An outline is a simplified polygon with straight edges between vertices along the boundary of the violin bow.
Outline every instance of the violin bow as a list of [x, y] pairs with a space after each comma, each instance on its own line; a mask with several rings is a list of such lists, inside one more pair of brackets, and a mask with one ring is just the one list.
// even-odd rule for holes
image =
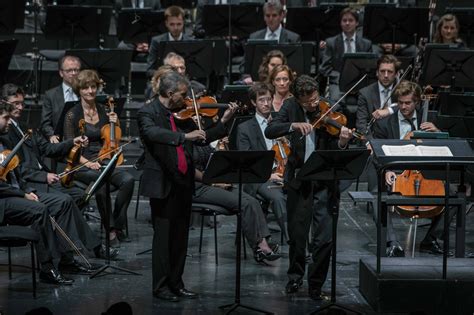
[[203, 130], [202, 129], [201, 121], [197, 104], [194, 91], [191, 86], [191, 92], [192, 96], [193, 106], [195, 111], [196, 117], [198, 128], [199, 130]]

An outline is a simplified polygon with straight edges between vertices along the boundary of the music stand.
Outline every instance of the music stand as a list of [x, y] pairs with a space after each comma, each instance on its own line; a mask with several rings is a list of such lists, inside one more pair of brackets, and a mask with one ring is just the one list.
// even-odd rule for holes
[[[97, 71], [99, 75], [107, 84], [105, 90], [110, 92], [108, 94], [115, 94], [116, 91], [125, 88], [129, 75], [131, 67], [131, 63], [133, 52], [132, 50], [114, 49], [77, 49], [73, 50], [67, 50], [65, 55], [70, 55], [78, 57], [81, 59], [82, 67], [84, 69], [92, 69]], [[115, 89], [113, 91], [107, 88], [111, 86]]]
[[22, 28], [24, 24], [25, 8], [26, 0], [19, 0], [15, 1], [0, 1], [0, 35], [12, 35], [17, 28]]
[[110, 241], [109, 237], [110, 229], [110, 216], [112, 209], [110, 197], [110, 178], [117, 164], [118, 158], [122, 151], [121, 147], [113, 156], [106, 167], [103, 170], [93, 185], [88, 189], [87, 196], [91, 196], [94, 194], [105, 184], [106, 194], [106, 206], [104, 220], [104, 226], [106, 237], [106, 264], [99, 269], [95, 272], [89, 277], [90, 279], [94, 278], [105, 271], [108, 268], [124, 272], [135, 275], [141, 275], [138, 273], [121, 267], [110, 265]]
[[254, 110], [252, 109], [254, 108], [252, 104], [249, 96], [248, 91], [250, 87], [249, 85], [225, 85], [219, 100], [220, 103], [224, 103], [235, 102], [241, 105], [247, 106], [247, 111], [253, 114]]
[[372, 83], [376, 81], [377, 59], [377, 55], [373, 53], [347, 53], [343, 55], [343, 64], [339, 81], [340, 90], [344, 92], [349, 90], [365, 74], [367, 74], [364, 84], [359, 84], [359, 88], [356, 87], [353, 92], [359, 91], [359, 89]]
[[474, 87], [474, 72], [471, 70], [474, 69], [474, 50], [432, 50], [426, 62], [426, 67], [421, 80], [423, 83], [435, 86], [449, 85], [451, 88], [456, 87], [466, 88], [469, 87]]
[[43, 31], [46, 39], [70, 39], [70, 48], [74, 48], [74, 44], [76, 39], [96, 40], [98, 47], [100, 42], [100, 36], [108, 34], [112, 12], [112, 7], [104, 6], [88, 6], [54, 5], [48, 5], [46, 11], [46, 19]]
[[117, 35], [119, 40], [129, 43], [140, 43], [145, 42], [149, 43], [153, 36], [167, 32], [164, 21], [165, 22], [164, 11], [152, 11], [149, 9], [134, 9], [124, 8], [119, 12], [117, 26]]
[[364, 28], [364, 36], [370, 39], [374, 43], [392, 43], [392, 51], [395, 51], [394, 46], [396, 43], [417, 45], [419, 37], [429, 38], [429, 21], [428, 16], [429, 12], [429, 8], [398, 8], [391, 6], [367, 5], [365, 8], [363, 30]]
[[190, 9], [195, 8], [198, 2], [197, 0], [161, 0], [161, 6], [164, 8], [166, 8], [173, 5], [179, 6], [184, 9]]
[[[320, 181], [318, 180], [332, 181], [332, 188], [334, 193], [329, 195], [336, 196], [338, 191], [338, 181], [358, 178], [365, 168], [370, 151], [365, 149], [353, 149], [349, 150], [336, 150], [314, 151], [310, 156], [298, 173], [296, 178], [306, 181]], [[328, 204], [333, 204], [332, 213], [332, 254], [331, 261], [332, 265], [331, 272], [331, 302], [311, 314], [315, 314], [323, 312], [334, 307], [336, 307], [344, 311], [349, 311], [361, 314], [349, 308], [336, 303], [336, 273], [337, 229], [337, 223], [339, 212], [339, 203], [336, 199], [332, 202], [328, 201]]]
[[472, 94], [440, 92], [438, 94], [438, 99], [439, 113], [440, 115], [463, 116], [467, 116], [474, 117], [474, 97]]
[[227, 305], [219, 306], [220, 309], [229, 309], [226, 314], [231, 313], [239, 307], [261, 313], [268, 314], [273, 313], [240, 303], [240, 284], [241, 262], [241, 239], [242, 241], [241, 220], [242, 189], [243, 183], [264, 183], [270, 178], [274, 159], [275, 152], [271, 150], [269, 151], [220, 151], [212, 153], [203, 175], [203, 182], [208, 184], [215, 183], [239, 183], [239, 196], [237, 216], [237, 238], [235, 298], [233, 303]]
[[0, 51], [2, 52], [0, 55], [0, 84], [2, 85], [5, 83], [6, 75], [7, 74], [10, 62], [16, 48], [18, 41], [17, 39], [11, 39], [7, 40], [0, 40]]

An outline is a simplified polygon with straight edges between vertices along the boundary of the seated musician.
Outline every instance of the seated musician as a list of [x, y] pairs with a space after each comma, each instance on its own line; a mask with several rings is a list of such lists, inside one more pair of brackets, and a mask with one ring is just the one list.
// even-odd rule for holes
[[[97, 269], [97, 265], [88, 265], [74, 259], [73, 252], [65, 241], [60, 235], [55, 233], [51, 225], [50, 215], [67, 235], [76, 247], [93, 251], [96, 257], [105, 258], [105, 250], [98, 237], [91, 231], [71, 197], [64, 194], [58, 194], [38, 192], [27, 185], [16, 168], [11, 168], [8, 164], [3, 170], [2, 179], [0, 183], [0, 224], [31, 225], [32, 229], [39, 233], [40, 239], [36, 247], [40, 264], [40, 280], [47, 283], [62, 285], [71, 285], [75, 280], [64, 277], [62, 273], [90, 273]], [[10, 122], [10, 114], [13, 110], [12, 104], [18, 103], [14, 96], [9, 98], [6, 102], [0, 102], [0, 151], [5, 153], [5, 149], [12, 150], [14, 146], [7, 135]], [[55, 266], [52, 259], [60, 259], [59, 265]], [[79, 143], [86, 140], [76, 138], [74, 142]], [[111, 251], [111, 257], [117, 256], [117, 251]], [[7, 152], [3, 160], [9, 158]]]
[[[270, 244], [267, 240], [271, 236], [267, 226], [266, 220], [260, 205], [259, 201], [243, 191], [242, 196], [242, 228], [243, 234], [254, 251], [254, 257], [257, 262], [272, 261], [282, 257], [275, 252], [278, 250], [278, 244]], [[232, 211], [238, 210], [239, 197], [238, 189], [233, 189], [233, 187], [225, 188], [225, 185], [210, 185], [202, 183], [202, 177], [203, 173], [211, 154], [215, 150], [210, 146], [195, 146], [193, 153], [193, 159], [196, 167], [195, 184], [195, 190], [192, 202], [216, 204]]]
[[433, 37], [433, 43], [450, 44], [457, 44], [460, 48], [464, 48], [465, 44], [459, 36], [460, 25], [458, 20], [456, 16], [452, 14], [445, 14], [438, 20], [435, 33]]
[[293, 71], [286, 65], [280, 65], [273, 68], [268, 79], [268, 83], [272, 85], [274, 89], [272, 105], [272, 110], [278, 112], [280, 109], [284, 101], [285, 100], [292, 96], [290, 92], [290, 84], [295, 80], [295, 75]]
[[[31, 139], [26, 140], [19, 153], [22, 162], [19, 169], [22, 177], [32, 188], [45, 193], [66, 194], [71, 196], [78, 205], [81, 200], [85, 191], [74, 186], [66, 187], [60, 184], [60, 179], [58, 175], [49, 169], [44, 161], [44, 157], [58, 158], [66, 156], [73, 146], [73, 140], [65, 141], [58, 144], [54, 143], [50, 143], [40, 134], [34, 133]], [[12, 143], [18, 143], [25, 134], [25, 130], [21, 128], [20, 123], [21, 118], [24, 108], [24, 93], [23, 89], [13, 84], [6, 83], [1, 90], [1, 98], [13, 103], [13, 109], [10, 115], [10, 126], [8, 134]]]
[[[276, 142], [265, 137], [264, 132], [271, 118], [272, 104], [272, 91], [271, 86], [265, 83], [257, 82], [249, 90], [249, 97], [256, 110], [255, 117], [240, 124], [237, 130], [237, 144], [238, 150], [249, 150], [260, 151], [271, 150]], [[282, 174], [274, 172], [268, 181], [262, 184], [249, 184], [244, 186], [244, 190], [249, 194], [253, 196], [260, 195], [265, 201], [269, 202], [276, 217], [281, 230], [286, 239], [288, 240], [287, 230], [286, 207], [286, 198], [281, 188], [267, 188], [270, 186], [275, 186], [275, 182], [279, 183], [283, 182]]]
[[[115, 112], [107, 113], [105, 107], [101, 104], [96, 103], [96, 96], [100, 81], [97, 73], [93, 70], [83, 70], [78, 75], [74, 85], [75, 93], [80, 96], [80, 100], [66, 114], [64, 125], [64, 140], [80, 136], [81, 132], [79, 125], [80, 120], [85, 119], [85, 134], [89, 140], [89, 145], [83, 149], [80, 159], [80, 163], [86, 166], [75, 173], [74, 179], [88, 185], [99, 177], [101, 165], [99, 161], [90, 161], [98, 158], [98, 154], [104, 144], [104, 142], [101, 132], [102, 127], [110, 123], [114, 123], [118, 124], [118, 118]], [[111, 231], [109, 237], [113, 246], [118, 247], [120, 242], [127, 242], [129, 239], [125, 231], [127, 216], [127, 211], [133, 194], [134, 184], [134, 179], [132, 175], [126, 171], [116, 168], [110, 179], [111, 188], [117, 190], [117, 194], [112, 212], [110, 216], [110, 222]], [[105, 184], [96, 194], [97, 205], [102, 217], [104, 216], [106, 209], [106, 198], [111, 198], [106, 193]]]
[[287, 60], [285, 55], [279, 50], [271, 50], [262, 58], [262, 62], [259, 66], [258, 73], [258, 80], [262, 82], [263, 82], [267, 81], [269, 76], [273, 69], [275, 67], [279, 65], [285, 65], [287, 64]]
[[[415, 110], [420, 105], [421, 95], [421, 88], [415, 83], [408, 81], [402, 81], [396, 90], [395, 95], [398, 105], [398, 109], [390, 116], [376, 122], [373, 127], [373, 137], [376, 139], [404, 139], [406, 135], [415, 130], [419, 130], [431, 132], [438, 132], [439, 130], [432, 122], [423, 122], [420, 111]], [[443, 254], [443, 249], [437, 241], [442, 238], [444, 223], [444, 215], [439, 215], [433, 218], [431, 225], [420, 245], [420, 252], [426, 252], [432, 254], [439, 255]], [[387, 254], [390, 256], [404, 256], [403, 250], [399, 243], [390, 223], [387, 224]], [[385, 175], [386, 184], [392, 186], [397, 177], [396, 173], [392, 171], [387, 171]], [[455, 213], [454, 209], [450, 209], [450, 220]]]

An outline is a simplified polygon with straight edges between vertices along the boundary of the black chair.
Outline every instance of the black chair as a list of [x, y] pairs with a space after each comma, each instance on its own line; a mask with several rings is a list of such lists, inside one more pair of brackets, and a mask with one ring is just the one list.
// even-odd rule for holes
[[39, 236], [37, 232], [28, 227], [11, 225], [12, 226], [0, 226], [0, 247], [8, 247], [8, 257], [9, 279], [12, 279], [11, 247], [20, 247], [27, 246], [29, 243], [31, 250], [31, 268], [32, 272], [33, 292], [33, 297], [36, 298], [36, 278], [35, 255], [34, 244], [39, 241]]

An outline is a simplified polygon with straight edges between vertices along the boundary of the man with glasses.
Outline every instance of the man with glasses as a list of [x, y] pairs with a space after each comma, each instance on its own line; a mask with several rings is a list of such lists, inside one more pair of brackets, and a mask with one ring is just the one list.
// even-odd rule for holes
[[59, 123], [59, 120], [65, 104], [67, 102], [77, 101], [79, 98], [73, 91], [72, 86], [72, 82], [79, 72], [81, 68], [81, 62], [79, 58], [74, 56], [66, 55], [60, 59], [58, 64], [59, 68], [59, 74], [62, 79], [62, 83], [58, 86], [51, 89], [45, 92], [42, 109], [42, 113], [40, 129], [46, 138], [52, 143], [59, 143], [61, 135], [56, 134], [55, 131]]
[[338, 137], [333, 137], [328, 133], [319, 129], [314, 129], [311, 123], [315, 120], [319, 112], [319, 104], [320, 96], [318, 92], [319, 86], [314, 79], [306, 75], [301, 75], [292, 84], [290, 89], [294, 97], [285, 100], [283, 106], [271, 121], [265, 131], [265, 137], [273, 139], [285, 136], [289, 137], [291, 149], [284, 176], [284, 181], [287, 192], [287, 203], [289, 246], [289, 267], [287, 273], [289, 280], [286, 286], [286, 294], [296, 293], [302, 285], [305, 272], [306, 256], [306, 245], [309, 231], [312, 220], [316, 222], [316, 231], [313, 231], [312, 261], [308, 267], [308, 277], [309, 295], [313, 300], [322, 300], [322, 293], [321, 289], [326, 279], [330, 260], [332, 239], [331, 235], [332, 217], [328, 210], [332, 208], [331, 200], [339, 200], [340, 191], [335, 191], [328, 182], [322, 181], [315, 182], [298, 180], [296, 175], [314, 150], [345, 149], [353, 133], [348, 128], [342, 127]]

